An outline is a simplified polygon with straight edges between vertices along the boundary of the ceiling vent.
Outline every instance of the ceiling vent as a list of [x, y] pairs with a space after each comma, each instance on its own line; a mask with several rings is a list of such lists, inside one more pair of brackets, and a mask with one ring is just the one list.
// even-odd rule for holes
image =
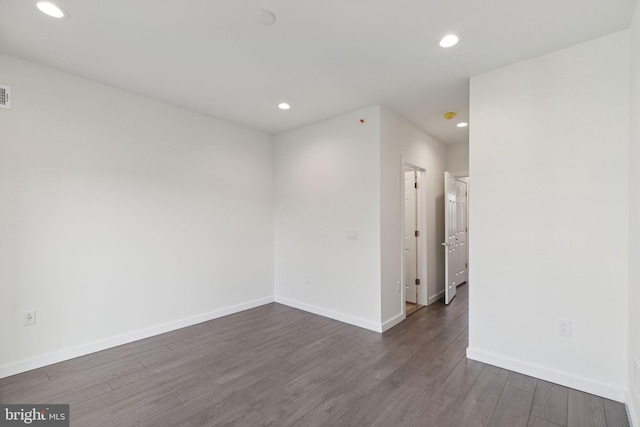
[[10, 86], [0, 85], [0, 108], [9, 109], [11, 109], [11, 90]]

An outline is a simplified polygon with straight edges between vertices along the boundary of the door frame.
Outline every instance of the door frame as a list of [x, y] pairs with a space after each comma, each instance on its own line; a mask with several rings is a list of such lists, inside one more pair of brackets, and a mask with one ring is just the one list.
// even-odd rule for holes
[[466, 201], [466, 218], [467, 222], [466, 243], [466, 250], [467, 272], [467, 279], [465, 283], [468, 285], [470, 281], [470, 269], [469, 252], [469, 248], [470, 244], [469, 239], [470, 234], [469, 229], [469, 209], [471, 186], [471, 182], [470, 178], [469, 171], [462, 171], [460, 172], [451, 172], [455, 179], [465, 180], [467, 188]]
[[404, 284], [406, 283], [405, 270], [405, 252], [404, 248], [405, 220], [404, 174], [407, 169], [411, 169], [417, 172], [418, 187], [416, 196], [417, 216], [417, 225], [421, 235], [417, 239], [417, 275], [420, 279], [421, 283], [418, 288], [418, 304], [424, 306], [428, 305], [429, 298], [427, 283], [427, 243], [428, 239], [427, 226], [427, 191], [426, 169], [408, 161], [403, 161], [401, 169], [401, 183], [402, 187], [400, 203], [401, 211], [401, 231], [400, 235], [401, 241], [400, 249], [401, 269], [401, 284], [400, 301], [403, 318], [406, 318], [406, 290]]
[[[463, 283], [469, 284], [470, 280], [469, 245], [469, 203], [470, 179], [468, 171], [464, 172], [452, 172], [444, 171], [444, 183], [445, 209], [443, 210], [445, 218], [444, 235], [444, 240], [443, 244], [445, 253], [444, 271], [445, 279], [443, 282], [444, 305], [448, 305], [456, 295], [456, 288]], [[451, 235], [447, 226], [447, 218], [451, 221], [449, 209], [447, 202], [450, 194], [449, 182], [454, 182], [456, 187], [456, 199], [457, 197], [457, 182], [464, 182], [466, 190], [464, 195], [466, 227], [465, 234], [464, 255], [466, 274], [465, 281], [461, 283], [458, 282], [452, 292], [454, 296], [450, 296], [448, 291], [451, 287], [450, 283], [452, 279], [450, 276], [451, 271], [450, 264], [448, 257], [451, 252], [449, 239]], [[452, 220], [457, 221], [457, 216]]]
[[458, 283], [455, 259], [456, 257], [454, 253], [458, 247], [456, 233], [453, 231], [457, 229], [457, 188], [456, 179], [453, 173], [445, 171], [443, 175], [444, 205], [444, 242], [442, 243], [444, 247], [444, 304], [449, 305], [456, 296]]

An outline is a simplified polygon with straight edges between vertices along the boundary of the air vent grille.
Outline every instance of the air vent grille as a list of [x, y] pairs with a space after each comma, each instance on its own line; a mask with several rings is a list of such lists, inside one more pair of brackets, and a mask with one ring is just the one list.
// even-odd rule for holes
[[10, 86], [0, 85], [0, 108], [9, 109], [11, 109], [11, 90]]

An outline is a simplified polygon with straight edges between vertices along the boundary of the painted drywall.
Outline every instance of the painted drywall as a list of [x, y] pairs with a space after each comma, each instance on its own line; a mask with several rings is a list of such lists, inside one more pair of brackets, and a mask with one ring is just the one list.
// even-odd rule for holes
[[[273, 151], [273, 137], [0, 54], [0, 83], [12, 86], [13, 110], [0, 110], [0, 332], [0, 374], [6, 375], [199, 321], [273, 300]], [[37, 325], [23, 327], [20, 316], [25, 309], [37, 309]]]
[[447, 151], [444, 145], [389, 109], [381, 108], [381, 173], [380, 177], [381, 201], [380, 209], [381, 247], [381, 280], [382, 322], [386, 329], [401, 320], [403, 300], [397, 291], [397, 283], [402, 277], [402, 263], [401, 258], [402, 244], [403, 164], [407, 163], [425, 169], [426, 217], [426, 226], [421, 237], [421, 244], [427, 255], [427, 264], [421, 267], [423, 284], [419, 296], [420, 302], [425, 305], [439, 300], [444, 287], [444, 252], [441, 244], [444, 240], [444, 173]]
[[461, 144], [447, 145], [447, 151], [446, 170], [454, 174], [459, 174], [464, 173], [469, 171], [469, 143], [459, 143]]
[[[275, 244], [275, 291], [276, 301], [374, 330], [380, 330], [380, 140], [380, 107], [371, 107], [275, 136]], [[357, 239], [346, 238], [351, 231], [357, 232]]]
[[[640, 426], [640, 309], [640, 237], [640, 119], [640, 57], [640, 3], [636, 7], [630, 30], [631, 45], [630, 120], [629, 171], [629, 287], [628, 310], [629, 315], [628, 358], [628, 395], [627, 399], [629, 411], [633, 417], [635, 426]], [[634, 375], [634, 359], [637, 364], [638, 373]], [[638, 380], [638, 384], [633, 383]]]
[[[470, 193], [470, 330], [469, 357], [621, 401], [627, 386], [628, 205], [629, 32], [625, 31], [474, 77], [471, 81], [470, 173], [473, 187]], [[568, 338], [558, 334], [559, 319], [572, 320], [572, 336]]]

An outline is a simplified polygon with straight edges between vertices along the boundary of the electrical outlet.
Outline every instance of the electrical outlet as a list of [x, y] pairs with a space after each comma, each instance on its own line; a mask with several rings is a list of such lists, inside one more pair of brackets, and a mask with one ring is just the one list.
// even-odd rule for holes
[[570, 320], [566, 320], [560, 319], [559, 322], [559, 327], [558, 334], [564, 336], [571, 337], [571, 322]]
[[36, 313], [35, 309], [30, 309], [32, 310], [27, 310], [23, 312], [23, 317], [22, 315], [23, 322], [23, 326], [35, 325], [36, 321]]
[[358, 229], [352, 228], [346, 230], [346, 238], [352, 240], [358, 240], [359, 236]]

